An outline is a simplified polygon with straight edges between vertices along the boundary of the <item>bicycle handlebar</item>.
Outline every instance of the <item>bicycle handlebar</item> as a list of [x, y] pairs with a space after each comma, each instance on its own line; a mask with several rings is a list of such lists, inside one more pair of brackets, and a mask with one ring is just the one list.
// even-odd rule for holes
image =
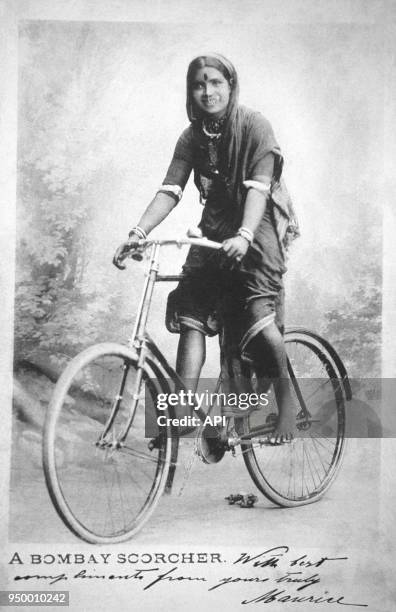
[[[222, 243], [210, 240], [206, 238], [192, 238], [185, 237], [178, 239], [140, 239], [138, 242], [138, 248], [144, 250], [149, 247], [153, 245], [166, 246], [170, 246], [172, 245], [180, 247], [184, 245], [193, 245], [205, 248], [209, 248], [214, 250], [218, 250], [222, 248]], [[128, 256], [132, 257], [136, 252], [135, 248], [129, 252]]]

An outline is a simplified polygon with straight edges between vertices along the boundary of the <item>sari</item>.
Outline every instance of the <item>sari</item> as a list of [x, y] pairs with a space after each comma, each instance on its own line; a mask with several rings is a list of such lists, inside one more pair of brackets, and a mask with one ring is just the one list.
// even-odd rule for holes
[[[199, 190], [204, 208], [200, 224], [203, 235], [211, 239], [221, 241], [234, 235], [242, 223], [245, 199], [249, 188], [260, 188], [260, 184], [269, 180], [262, 172], [269, 155], [273, 156], [273, 169], [270, 192], [265, 213], [256, 231], [254, 240], [238, 269], [231, 272], [226, 270], [218, 254], [191, 247], [183, 270], [186, 277], [169, 296], [166, 321], [168, 330], [179, 334], [182, 326], [196, 329], [209, 336], [219, 334], [221, 354], [222, 383], [244, 389], [251, 376], [251, 361], [247, 345], [267, 325], [274, 321], [283, 332], [283, 289], [282, 276], [286, 270], [285, 261], [288, 244], [300, 233], [292, 202], [282, 177], [283, 157], [270, 124], [260, 113], [238, 104], [238, 78], [233, 65], [219, 55], [213, 55], [215, 62], [222, 61], [232, 84], [229, 103], [217, 149], [217, 163], [214, 172], [209, 161], [208, 140], [202, 129], [202, 118], [194, 110], [189, 82], [191, 75], [187, 76], [187, 112], [191, 123], [178, 139], [173, 158], [163, 184], [179, 186], [182, 191], [193, 169], [195, 184]], [[211, 185], [209, 196], [205, 192], [208, 179]]]

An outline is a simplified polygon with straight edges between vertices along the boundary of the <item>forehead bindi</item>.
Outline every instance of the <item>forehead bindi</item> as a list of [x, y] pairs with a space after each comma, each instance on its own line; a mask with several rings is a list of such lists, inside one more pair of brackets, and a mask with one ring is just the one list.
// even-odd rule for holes
[[226, 80], [223, 74], [217, 69], [213, 67], [203, 67], [198, 70], [195, 75], [195, 81], [203, 81], [205, 82], [213, 80], [222, 80], [220, 81]]

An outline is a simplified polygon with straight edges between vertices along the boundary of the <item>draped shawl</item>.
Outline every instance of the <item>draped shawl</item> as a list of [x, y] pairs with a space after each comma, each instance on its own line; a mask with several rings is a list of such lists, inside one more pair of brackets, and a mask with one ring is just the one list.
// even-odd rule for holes
[[[240, 105], [235, 107], [234, 112], [228, 116], [224, 132], [219, 147], [219, 179], [223, 182], [228, 198], [242, 213], [247, 191], [243, 183], [247, 180], [261, 180], [257, 168], [260, 161], [271, 152], [274, 156], [274, 172], [271, 185], [271, 201], [274, 206], [274, 215], [278, 236], [282, 247], [287, 247], [289, 240], [299, 235], [298, 224], [291, 199], [282, 177], [283, 159], [280, 148], [275, 138], [271, 125], [260, 113]], [[193, 121], [189, 129], [190, 133], [192, 150], [192, 160], [194, 171], [194, 183], [200, 189], [200, 176], [205, 173], [205, 169], [207, 165], [207, 142], [198, 121]]]

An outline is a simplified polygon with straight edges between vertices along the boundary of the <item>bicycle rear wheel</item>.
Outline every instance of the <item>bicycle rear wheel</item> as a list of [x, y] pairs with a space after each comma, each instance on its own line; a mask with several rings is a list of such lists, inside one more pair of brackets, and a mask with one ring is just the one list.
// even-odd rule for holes
[[[171, 444], [168, 428], [164, 427], [155, 430], [157, 414], [152, 401], [152, 410], [145, 413], [143, 397], [137, 401], [132, 424], [123, 445], [114, 443], [126, 426], [137, 392], [144, 392], [144, 383], [137, 389], [138, 375], [146, 383], [153, 401], [157, 391], [147, 372], [138, 368], [136, 353], [118, 344], [104, 343], [88, 348], [72, 360], [59, 380], [49, 407], [44, 429], [43, 466], [49, 493], [58, 513], [66, 525], [79, 537], [91, 543], [112, 543], [124, 541], [134, 535], [149, 518], [164, 488], [169, 468]], [[158, 436], [155, 449], [149, 450], [145, 432], [145, 418], [150, 420], [151, 430]]]
[[299, 330], [291, 330], [284, 335], [289, 362], [289, 370], [295, 398], [298, 434], [291, 443], [277, 446], [269, 445], [263, 430], [276, 420], [277, 412], [276, 402], [273, 392], [269, 394], [270, 402], [265, 409], [239, 420], [237, 428], [239, 434], [246, 437], [241, 446], [246, 466], [255, 484], [266, 497], [278, 505], [286, 507], [298, 506], [316, 501], [323, 495], [333, 481], [340, 466], [345, 445], [345, 402], [346, 398], [343, 381], [345, 371], [335, 351], [318, 336]]

